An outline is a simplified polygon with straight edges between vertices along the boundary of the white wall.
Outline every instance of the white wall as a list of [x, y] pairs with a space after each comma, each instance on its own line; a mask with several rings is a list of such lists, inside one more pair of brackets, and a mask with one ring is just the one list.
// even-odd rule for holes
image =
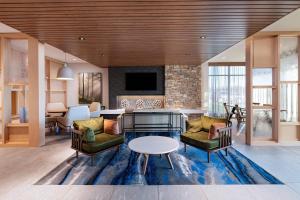
[[78, 90], [79, 85], [78, 78], [78, 73], [85, 72], [100, 72], [102, 73], [103, 93], [103, 105], [107, 107], [108, 109], [109, 101], [108, 72], [108, 68], [101, 68], [91, 64], [87, 63], [73, 63], [68, 65], [71, 67], [73, 71], [74, 75], [74, 80], [72, 81], [68, 81], [67, 86], [67, 105], [70, 106], [78, 105]]

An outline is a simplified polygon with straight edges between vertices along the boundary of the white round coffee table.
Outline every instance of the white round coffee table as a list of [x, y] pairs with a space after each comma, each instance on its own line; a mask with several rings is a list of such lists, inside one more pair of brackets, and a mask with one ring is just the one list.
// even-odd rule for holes
[[157, 136], [144, 136], [146, 137], [141, 137], [131, 140], [128, 145], [130, 149], [131, 150], [138, 153], [143, 154], [145, 157], [145, 161], [143, 167], [143, 172], [145, 175], [149, 157], [151, 155], [160, 155], [165, 154], [166, 157], [172, 169], [173, 169], [173, 165], [170, 158], [169, 154], [179, 148], [179, 144], [178, 141], [169, 137]]

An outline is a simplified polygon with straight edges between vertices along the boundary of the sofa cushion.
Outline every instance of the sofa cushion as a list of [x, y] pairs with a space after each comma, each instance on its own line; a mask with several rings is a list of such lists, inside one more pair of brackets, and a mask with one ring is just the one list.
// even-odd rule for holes
[[83, 143], [82, 148], [84, 152], [89, 153], [96, 153], [100, 151], [104, 150], [117, 145], [124, 143], [124, 137], [120, 135], [114, 135], [103, 133], [99, 133], [101, 134], [95, 135], [95, 142], [91, 143]]
[[93, 129], [92, 129], [88, 127], [87, 126], [84, 130], [83, 141], [88, 143], [95, 142], [96, 138], [95, 140], [95, 135]]
[[215, 123], [211, 125], [208, 135], [208, 139], [217, 139], [215, 138], [219, 137], [218, 132], [217, 133], [218, 129], [223, 128], [227, 127], [226, 126], [226, 124], [224, 123]]
[[201, 131], [202, 127], [202, 122], [201, 118], [196, 119], [187, 121], [187, 128], [189, 132], [197, 132]]
[[86, 120], [76, 120], [73, 125], [75, 129], [82, 131], [84, 131], [84, 128], [87, 127], [91, 128], [94, 132], [96, 134], [102, 133], [104, 129], [104, 121], [103, 117], [96, 117], [98, 118], [93, 118]]
[[104, 132], [108, 134], [119, 134], [119, 130], [118, 123], [116, 120], [104, 119]]
[[212, 124], [213, 125], [215, 123], [226, 123], [226, 119], [224, 118], [218, 118], [206, 116], [202, 116], [201, 119], [202, 125], [202, 129], [200, 130], [207, 132], [209, 132], [209, 130]]
[[214, 149], [219, 147], [219, 139], [215, 139], [209, 140], [208, 137], [208, 132], [200, 131], [202, 132], [191, 133], [193, 132], [186, 132], [180, 136], [181, 141], [183, 142], [191, 145], [205, 150], [209, 150]]

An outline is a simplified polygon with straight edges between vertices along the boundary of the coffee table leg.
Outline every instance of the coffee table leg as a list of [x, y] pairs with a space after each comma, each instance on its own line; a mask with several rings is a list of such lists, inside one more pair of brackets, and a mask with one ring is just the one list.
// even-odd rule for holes
[[147, 167], [149, 156], [148, 154], [144, 154], [145, 158], [143, 169], [143, 174], [145, 175]]
[[170, 158], [170, 154], [168, 153], [166, 154], [165, 154], [170, 165], [173, 170], [174, 170], [174, 168], [172, 162]]

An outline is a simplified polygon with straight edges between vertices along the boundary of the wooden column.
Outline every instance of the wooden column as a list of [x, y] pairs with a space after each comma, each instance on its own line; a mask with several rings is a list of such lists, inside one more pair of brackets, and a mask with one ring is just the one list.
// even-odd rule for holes
[[3, 116], [4, 103], [3, 99], [4, 81], [3, 71], [4, 67], [4, 55], [5, 49], [4, 38], [0, 36], [0, 84], [1, 96], [0, 94], [1, 101], [0, 108], [1, 106], [0, 115], [1, 119], [0, 124], [0, 129], [1, 139], [0, 143], [4, 143], [5, 139], [5, 131], [4, 126], [5, 128], [5, 123], [3, 121], [4, 117]]
[[253, 120], [252, 99], [253, 97], [252, 92], [253, 94], [252, 87], [252, 78], [253, 58], [253, 40], [252, 38], [248, 38], [246, 41], [246, 87], [246, 114], [247, 112], [246, 119], [246, 144], [250, 145], [252, 144], [253, 128]]
[[28, 60], [29, 68], [28, 66], [29, 86], [29, 90], [28, 94], [29, 102], [29, 110], [28, 108], [29, 116], [29, 146], [40, 146], [45, 144], [45, 60], [44, 45], [37, 40], [33, 38], [29, 38], [28, 43]]
[[[300, 96], [299, 98], [300, 94], [300, 36], [298, 36], [298, 122], [300, 122]], [[299, 125], [298, 127], [298, 133], [299, 131]]]
[[272, 91], [272, 135], [272, 139], [277, 142], [279, 141], [279, 135], [280, 115], [280, 60], [279, 42], [279, 38], [277, 35], [274, 39], [274, 46], [275, 48], [273, 50], [274, 56], [274, 60], [272, 83], [273, 88]]
[[2, 42], [3, 54], [2, 52], [3, 60], [3, 67], [1, 72], [2, 78], [2, 125], [3, 129], [2, 127], [4, 138], [4, 142], [5, 144], [8, 140], [8, 135], [7, 131], [6, 124], [10, 123], [11, 119], [11, 87], [8, 86], [9, 68], [9, 61], [8, 59], [9, 55], [9, 51], [8, 38], [4, 37], [2, 37]]

